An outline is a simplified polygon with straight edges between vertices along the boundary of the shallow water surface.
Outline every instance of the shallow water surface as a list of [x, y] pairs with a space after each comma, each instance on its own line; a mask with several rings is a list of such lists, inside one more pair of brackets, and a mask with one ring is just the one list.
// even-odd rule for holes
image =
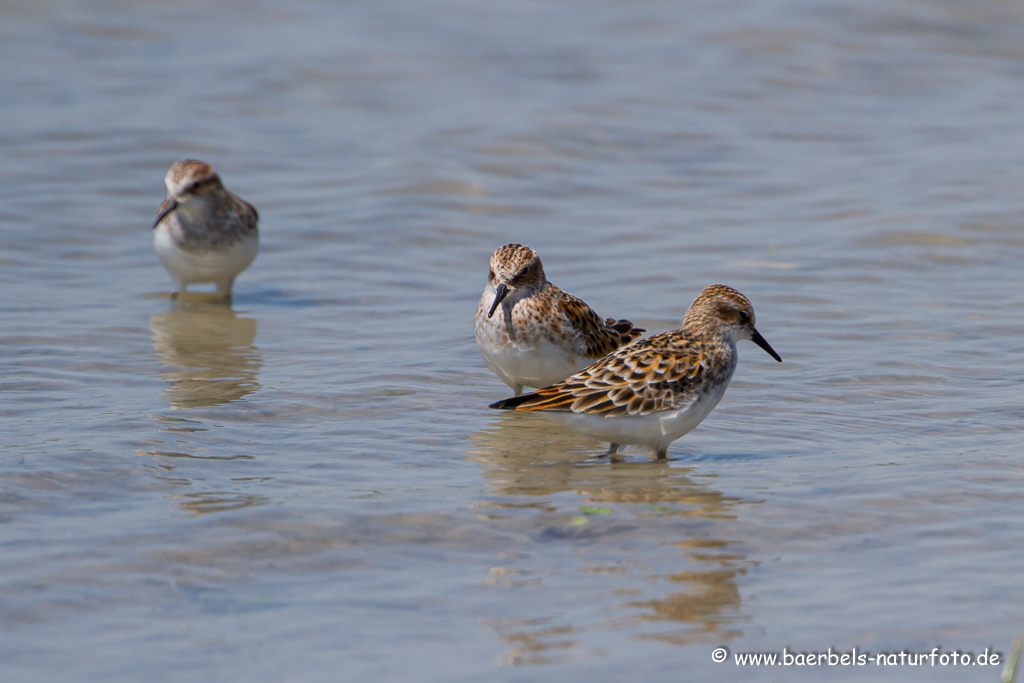
[[[1012, 3], [794, 1], [665, 3], [553, 2], [148, 3], [51, 1], [0, 6], [0, 231], [0, 416], [0, 670], [4, 681], [664, 680], [998, 680], [1003, 667], [745, 667], [712, 661], [712, 652], [789, 652], [1008, 651], [1024, 617], [1022, 398], [1024, 210], [1024, 9]], [[537, 249], [550, 279], [608, 316], [627, 317], [653, 333], [673, 328], [702, 287], [720, 281], [747, 293], [781, 365], [748, 343], [723, 404], [660, 463], [635, 448], [611, 463], [600, 445], [536, 415], [501, 414], [485, 407], [510, 393], [482, 364], [471, 323], [492, 250], [514, 240]], [[200, 157], [261, 212], [261, 255], [238, 280], [231, 305], [199, 292], [172, 301], [149, 231], [172, 161]]]

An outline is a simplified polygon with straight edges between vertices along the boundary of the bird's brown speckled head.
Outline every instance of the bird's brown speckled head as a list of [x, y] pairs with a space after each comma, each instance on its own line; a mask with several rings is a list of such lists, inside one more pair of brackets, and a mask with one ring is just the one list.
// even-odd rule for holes
[[167, 189], [167, 197], [160, 206], [153, 226], [154, 230], [166, 216], [179, 209], [193, 213], [203, 211], [205, 207], [211, 206], [210, 200], [222, 200], [226, 191], [217, 173], [206, 163], [192, 159], [176, 161], [168, 171], [165, 177], [165, 185]]
[[537, 253], [528, 246], [517, 244], [508, 244], [495, 251], [490, 260], [490, 269], [488, 281], [495, 285], [504, 284], [511, 289], [527, 287], [533, 284], [542, 284], [546, 279], [541, 261]]
[[496, 288], [496, 295], [490, 311], [491, 315], [504, 298], [513, 292], [517, 296], [525, 296], [541, 290], [546, 282], [546, 278], [541, 261], [537, 253], [528, 246], [517, 244], [508, 244], [495, 251], [490, 260], [490, 269], [487, 282]]
[[214, 169], [204, 162], [192, 159], [176, 161], [168, 171], [165, 177], [165, 184], [169, 197], [180, 199], [185, 194], [204, 195], [213, 194], [223, 187], [220, 178]]
[[781, 358], [755, 328], [755, 312], [748, 298], [738, 291], [728, 286], [715, 284], [706, 287], [690, 306], [683, 320], [684, 327], [698, 328], [712, 326], [734, 341], [744, 339], [752, 341], [781, 363]]

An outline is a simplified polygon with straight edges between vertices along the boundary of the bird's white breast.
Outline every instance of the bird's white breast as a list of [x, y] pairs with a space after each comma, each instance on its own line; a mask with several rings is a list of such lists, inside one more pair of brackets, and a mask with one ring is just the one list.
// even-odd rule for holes
[[258, 253], [258, 238], [256, 234], [247, 235], [219, 249], [198, 252], [188, 251], [182, 248], [175, 234], [179, 227], [178, 216], [171, 214], [154, 229], [154, 246], [160, 260], [176, 282], [182, 286], [192, 283], [218, 282], [234, 278], [252, 263]]
[[[518, 385], [540, 388], [559, 382], [591, 364], [594, 360], [578, 355], [571, 345], [559, 344], [551, 341], [552, 337], [542, 329], [518, 325], [511, 332], [512, 317], [510, 312], [516, 302], [511, 294], [489, 319], [487, 314], [494, 299], [494, 288], [489, 286], [483, 293], [477, 311], [475, 323], [476, 340], [481, 354], [488, 368], [506, 384], [514, 388]], [[541, 319], [538, 324], [549, 322], [558, 322]]]

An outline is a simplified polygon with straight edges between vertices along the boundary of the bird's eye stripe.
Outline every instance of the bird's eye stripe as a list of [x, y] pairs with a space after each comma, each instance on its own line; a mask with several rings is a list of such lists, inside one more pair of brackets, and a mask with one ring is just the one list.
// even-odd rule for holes
[[189, 191], [194, 191], [198, 189], [203, 186], [207, 185], [213, 182], [216, 176], [214, 175], [207, 175], [192, 182], [189, 186]]

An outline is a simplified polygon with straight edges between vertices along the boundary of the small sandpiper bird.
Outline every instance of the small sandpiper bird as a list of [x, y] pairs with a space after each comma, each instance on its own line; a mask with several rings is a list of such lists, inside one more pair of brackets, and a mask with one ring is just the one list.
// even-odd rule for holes
[[168, 195], [160, 206], [153, 226], [155, 251], [175, 283], [175, 294], [186, 291], [189, 284], [213, 282], [219, 293], [230, 295], [235, 278], [253, 262], [258, 250], [258, 214], [255, 208], [226, 189], [215, 171], [204, 162], [188, 159], [175, 162], [164, 177]]
[[780, 363], [781, 358], [755, 328], [754, 311], [748, 299], [735, 289], [722, 285], [711, 285], [703, 290], [687, 311], [681, 328], [661, 333], [621, 348], [564, 381], [538, 391], [493, 403], [490, 408], [548, 412], [582, 432], [610, 443], [609, 455], [614, 455], [621, 443], [649, 447], [659, 458], [665, 458], [670, 444], [699, 425], [721, 400], [737, 366], [737, 340], [751, 340]]
[[492, 255], [487, 283], [476, 312], [475, 331], [477, 344], [486, 366], [519, 395], [525, 386], [543, 387], [560, 381], [589, 365], [599, 358], [639, 337], [645, 330], [634, 327], [629, 320], [603, 319], [585, 303], [547, 281], [540, 258], [532, 248], [517, 244], [509, 244], [500, 248]]

